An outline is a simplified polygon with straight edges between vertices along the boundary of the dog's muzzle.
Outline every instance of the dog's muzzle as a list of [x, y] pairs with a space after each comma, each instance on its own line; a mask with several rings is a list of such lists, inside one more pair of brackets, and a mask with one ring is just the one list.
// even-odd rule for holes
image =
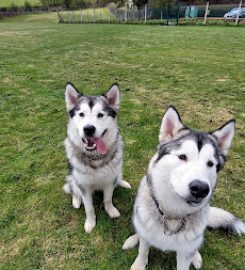
[[84, 145], [86, 151], [91, 151], [89, 152], [96, 150], [102, 155], [106, 154], [108, 150], [104, 142], [103, 137], [107, 131], [107, 129], [106, 128], [100, 137], [95, 137], [96, 128], [93, 126], [91, 125], [87, 125], [84, 127], [84, 131], [85, 137], [82, 138]]
[[87, 138], [82, 138], [82, 140], [85, 145], [85, 149], [88, 151], [94, 151], [96, 148], [96, 144], [95, 139], [91, 137], [92, 138], [88, 137], [85, 137]]
[[204, 198], [206, 198], [210, 191], [209, 185], [206, 183], [202, 181], [198, 180], [193, 180], [189, 185], [190, 196], [187, 199], [187, 203], [188, 203], [193, 206], [194, 206], [200, 205]]
[[96, 130], [96, 128], [92, 125], [85, 125], [87, 126], [83, 126], [85, 127], [83, 128], [85, 136], [90, 137], [94, 135]]

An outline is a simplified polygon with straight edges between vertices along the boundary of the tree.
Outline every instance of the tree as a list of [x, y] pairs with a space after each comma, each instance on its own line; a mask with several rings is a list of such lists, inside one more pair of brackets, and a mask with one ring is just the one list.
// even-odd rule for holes
[[41, 3], [43, 7], [50, 7], [59, 6], [63, 4], [64, 0], [40, 0]]
[[133, 0], [134, 5], [137, 6], [138, 9], [142, 8], [144, 6], [148, 3], [149, 0]]
[[70, 0], [63, 0], [64, 4], [66, 9], [70, 9], [71, 8], [73, 3], [72, 2], [74, 1]]
[[26, 1], [24, 3], [24, 10], [28, 12], [32, 11], [32, 4], [31, 6], [30, 2]]

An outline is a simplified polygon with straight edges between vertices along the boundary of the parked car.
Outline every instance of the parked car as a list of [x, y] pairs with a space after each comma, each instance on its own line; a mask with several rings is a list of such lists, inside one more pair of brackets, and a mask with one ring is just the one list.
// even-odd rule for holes
[[225, 12], [224, 18], [227, 19], [232, 18], [236, 18], [238, 13], [240, 18], [245, 18], [245, 8], [234, 8], [232, 9], [226, 13]]

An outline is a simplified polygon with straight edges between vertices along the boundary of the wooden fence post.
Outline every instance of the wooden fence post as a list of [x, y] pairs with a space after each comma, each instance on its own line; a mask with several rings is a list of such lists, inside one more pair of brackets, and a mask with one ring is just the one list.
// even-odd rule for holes
[[70, 14], [70, 10], [68, 10], [68, 20], [69, 24], [71, 21]]
[[206, 25], [207, 21], [207, 17], [209, 12], [209, 1], [207, 1], [206, 6], [204, 18], [203, 25]]
[[240, 12], [241, 10], [242, 4], [242, 0], [240, 0], [239, 9], [236, 17], [235, 24], [236, 25], [238, 25]]
[[95, 8], [95, 6], [93, 10], [94, 16], [94, 22], [96, 22], [96, 21]]

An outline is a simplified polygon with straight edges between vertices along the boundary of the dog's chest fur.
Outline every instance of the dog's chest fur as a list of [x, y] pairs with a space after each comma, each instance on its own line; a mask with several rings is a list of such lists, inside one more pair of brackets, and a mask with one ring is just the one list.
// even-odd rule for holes
[[[164, 226], [163, 217], [160, 215], [155, 203], [150, 194], [150, 191], [147, 182], [146, 177], [144, 177], [141, 182], [136, 200], [134, 211], [134, 224], [137, 231], [141, 237], [145, 239], [152, 245], [162, 250], [169, 250], [173, 251], [184, 250], [192, 252], [193, 250], [198, 248], [201, 244], [203, 240], [203, 233], [206, 226], [207, 218], [208, 206], [195, 214], [193, 214], [185, 218], [186, 222], [184, 228], [180, 232], [169, 235], [166, 232], [166, 226]], [[179, 220], [168, 219], [166, 222], [170, 231], [175, 231], [180, 225], [181, 219]]]

